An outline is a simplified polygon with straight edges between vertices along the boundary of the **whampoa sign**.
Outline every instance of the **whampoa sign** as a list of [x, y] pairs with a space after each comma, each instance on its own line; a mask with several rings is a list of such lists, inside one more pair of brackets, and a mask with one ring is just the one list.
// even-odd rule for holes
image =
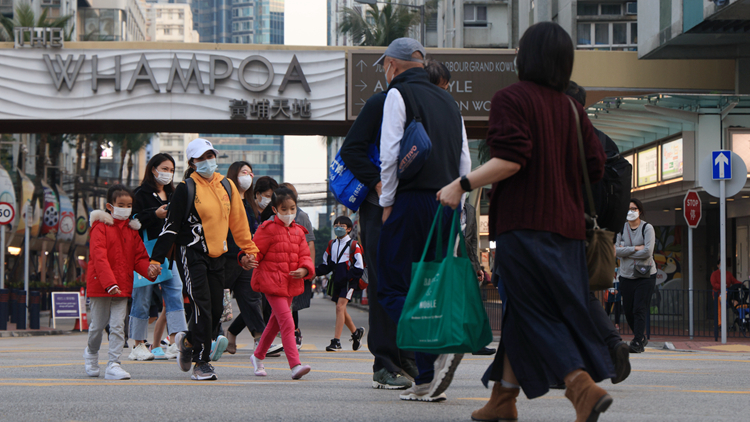
[[67, 119], [100, 120], [225, 120], [230, 119], [345, 120], [345, 55], [344, 51], [282, 50], [181, 50], [73, 49], [17, 48], [12, 50], [0, 50], [0, 99], [0, 119], [59, 120]]

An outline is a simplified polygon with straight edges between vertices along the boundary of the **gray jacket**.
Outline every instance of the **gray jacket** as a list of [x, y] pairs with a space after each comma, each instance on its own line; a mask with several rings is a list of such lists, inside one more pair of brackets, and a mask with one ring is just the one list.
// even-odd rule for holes
[[[657, 270], [653, 257], [655, 245], [655, 231], [652, 225], [643, 220], [637, 229], [632, 230], [626, 221], [622, 232], [617, 235], [616, 246], [616, 256], [620, 259], [619, 276], [627, 278], [634, 278], [634, 266], [637, 264], [651, 265], [651, 275], [656, 274]], [[644, 249], [636, 252], [635, 246], [645, 245]]]

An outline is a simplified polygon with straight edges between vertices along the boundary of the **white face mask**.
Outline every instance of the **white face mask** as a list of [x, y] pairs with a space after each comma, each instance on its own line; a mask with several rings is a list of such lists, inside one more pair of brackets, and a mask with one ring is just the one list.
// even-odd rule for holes
[[260, 200], [258, 201], [257, 202], [261, 209], [265, 209], [270, 202], [271, 202], [271, 198], [263, 196], [262, 196]]
[[112, 214], [113, 218], [120, 220], [126, 220], [130, 217], [132, 210], [132, 208], [128, 208], [114, 207], [113, 205], [113, 209]]
[[291, 225], [291, 224], [294, 220], [295, 216], [294, 214], [277, 214], [277, 216], [287, 227]]
[[163, 186], [167, 185], [171, 183], [173, 179], [173, 173], [165, 172], [161, 172], [157, 170], [158, 176], [155, 177], [156, 182], [161, 185]]
[[627, 218], [628, 221], [634, 221], [639, 218], [639, 212], [637, 211], [628, 211]]
[[253, 176], [249, 175], [244, 175], [239, 177], [238, 178], [239, 186], [241, 190], [248, 190], [252, 185], [253, 180]]

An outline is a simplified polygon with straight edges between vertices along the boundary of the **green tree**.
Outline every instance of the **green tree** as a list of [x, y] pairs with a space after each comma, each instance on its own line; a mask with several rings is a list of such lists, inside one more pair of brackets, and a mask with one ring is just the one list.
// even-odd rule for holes
[[351, 36], [354, 43], [361, 46], [387, 46], [395, 39], [407, 36], [411, 27], [419, 25], [421, 20], [419, 12], [414, 9], [393, 4], [389, 1], [381, 9], [376, 5], [369, 5], [363, 18], [359, 8], [344, 8], [341, 21], [338, 30], [341, 34]]
[[[53, 20], [47, 18], [49, 8], [44, 8], [40, 16], [36, 17], [30, 3], [20, 3], [16, 8], [14, 14], [14, 19], [10, 19], [4, 16], [0, 15], [0, 40], [15, 41], [14, 27], [64, 28], [71, 22], [69, 30], [64, 35], [64, 41], [70, 41], [72, 32], [75, 26], [74, 15], [67, 15], [56, 18]], [[28, 41], [28, 33], [25, 40]]]
[[119, 147], [120, 157], [120, 168], [118, 174], [118, 179], [121, 184], [123, 181], [123, 176], [125, 176], [125, 169], [127, 165], [127, 171], [126, 184], [130, 185], [132, 176], [133, 156], [148, 144], [152, 136], [150, 133], [142, 133], [138, 134], [118, 134], [110, 135], [110, 138], [113, 143]]

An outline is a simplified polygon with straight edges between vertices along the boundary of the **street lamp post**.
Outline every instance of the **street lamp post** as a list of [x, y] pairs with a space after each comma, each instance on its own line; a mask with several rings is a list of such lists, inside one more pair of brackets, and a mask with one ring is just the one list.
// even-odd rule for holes
[[[425, 5], [413, 5], [401, 3], [395, 3], [395, 5], [407, 7], [415, 8], [419, 9], [420, 13], [420, 41], [424, 47], [425, 41]], [[381, 4], [394, 4], [394, 3], [382, 1], [372, 0], [354, 0], [356, 3], [372, 5]]]

